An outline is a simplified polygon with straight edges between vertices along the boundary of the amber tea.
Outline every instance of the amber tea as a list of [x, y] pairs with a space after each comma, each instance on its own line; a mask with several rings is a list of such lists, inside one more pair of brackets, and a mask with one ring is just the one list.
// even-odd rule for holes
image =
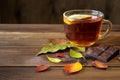
[[96, 15], [92, 14], [88, 14], [76, 13], [77, 14], [73, 13], [75, 14], [71, 13], [73, 14], [68, 14], [68, 16], [66, 17], [64, 17], [64, 22], [65, 24], [64, 29], [66, 38], [72, 43], [76, 45], [83, 46], [89, 46], [94, 44], [98, 39], [101, 31], [103, 19], [103, 16], [99, 16], [95, 14]]

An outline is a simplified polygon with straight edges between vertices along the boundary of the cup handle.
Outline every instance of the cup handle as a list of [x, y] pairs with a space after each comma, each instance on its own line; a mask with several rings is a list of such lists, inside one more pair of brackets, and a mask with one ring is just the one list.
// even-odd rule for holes
[[109, 34], [112, 28], [112, 24], [111, 21], [104, 19], [103, 21], [103, 25], [105, 25], [107, 27], [105, 32], [104, 33], [99, 35], [99, 39], [101, 39], [106, 38]]

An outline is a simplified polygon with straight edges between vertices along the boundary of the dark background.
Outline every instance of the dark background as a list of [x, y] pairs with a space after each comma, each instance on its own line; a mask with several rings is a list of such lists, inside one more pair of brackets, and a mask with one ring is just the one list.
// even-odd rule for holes
[[98, 10], [102, 11], [105, 15], [105, 19], [107, 19], [111, 20], [113, 24], [120, 24], [120, 0], [0, 0], [0, 23], [8, 23], [15, 24], [13, 23], [22, 24], [37, 24], [35, 23], [42, 24], [46, 23], [49, 24], [56, 24], [63, 23], [62, 20], [62, 13], [67, 10], [74, 9], [91, 9]]

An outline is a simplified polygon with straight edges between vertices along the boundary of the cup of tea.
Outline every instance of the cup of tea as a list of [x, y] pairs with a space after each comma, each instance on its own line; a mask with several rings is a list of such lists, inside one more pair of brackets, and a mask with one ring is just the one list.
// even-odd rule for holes
[[[65, 25], [64, 26], [64, 30], [66, 38], [73, 44], [75, 45], [82, 46], [90, 46], [94, 44], [97, 40], [105, 38], [110, 32], [112, 25], [112, 24], [109, 20], [105, 20], [104, 18], [104, 14], [102, 12], [94, 10], [70, 10], [63, 13], [63, 20]], [[103, 34], [101, 34], [101, 30], [102, 30], [104, 23], [106, 26], [103, 27], [105, 27], [107, 27]]]

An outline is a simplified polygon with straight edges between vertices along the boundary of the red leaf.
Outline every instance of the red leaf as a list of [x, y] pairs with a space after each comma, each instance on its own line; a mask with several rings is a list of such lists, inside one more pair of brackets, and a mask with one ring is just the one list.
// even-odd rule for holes
[[62, 57], [60, 58], [64, 57], [64, 54], [60, 53], [56, 53], [55, 56], [58, 57]]
[[39, 72], [41, 72], [46, 70], [50, 67], [46, 65], [40, 65], [36, 67], [36, 71]]
[[92, 66], [96, 66], [94, 67], [104, 69], [108, 68], [107, 64], [104, 63], [99, 61], [93, 61], [92, 64]]

